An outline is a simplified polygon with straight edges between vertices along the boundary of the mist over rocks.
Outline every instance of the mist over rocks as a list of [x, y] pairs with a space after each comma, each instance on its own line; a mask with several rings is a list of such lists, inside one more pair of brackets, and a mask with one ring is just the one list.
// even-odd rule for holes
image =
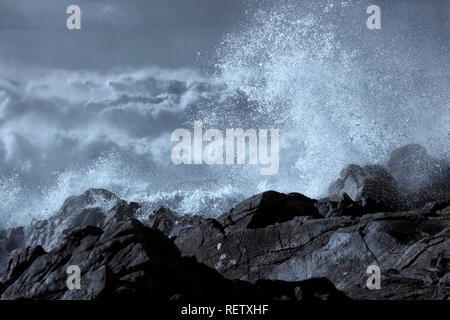
[[62, 243], [69, 233], [87, 226], [93, 226], [106, 229], [122, 221], [133, 219], [141, 219], [143, 223], [162, 232], [169, 237], [177, 235], [180, 230], [188, 226], [197, 224], [205, 220], [200, 216], [194, 216], [180, 215], [169, 209], [161, 207], [153, 212], [148, 219], [142, 218], [139, 213], [140, 205], [135, 202], [128, 202], [119, 198], [109, 191], [102, 189], [90, 189], [80, 195], [69, 197], [55, 214], [47, 219], [35, 221], [28, 225], [4, 230], [0, 230], [0, 271], [5, 267], [10, 253], [16, 249], [20, 250], [26, 247], [41, 246], [46, 250], [51, 250]]
[[[341, 177], [330, 186], [330, 196], [316, 200], [297, 194], [286, 195], [270, 191], [251, 197], [216, 219], [209, 219], [198, 225], [181, 231], [175, 242], [183, 255], [196, 257], [199, 261], [219, 271], [228, 278], [255, 282], [262, 279], [297, 281], [318, 277], [326, 277], [339, 289], [354, 299], [447, 299], [450, 295], [448, 283], [450, 252], [450, 200], [448, 196], [448, 179], [445, 171], [431, 171], [426, 178], [442, 183], [427, 182], [431, 189], [422, 188], [413, 193], [400, 185], [407, 183], [416, 184], [415, 176], [410, 174], [409, 169], [417, 160], [407, 161], [403, 171], [401, 166], [405, 161], [397, 161], [399, 155], [416, 146], [407, 146], [392, 153], [388, 169], [380, 165], [349, 165], [341, 171]], [[365, 285], [367, 266], [377, 264], [383, 271], [383, 290], [368, 291]], [[289, 204], [291, 196], [297, 205]], [[285, 213], [288, 206], [293, 212]], [[403, 174], [408, 176], [402, 180]]]
[[50, 250], [59, 245], [63, 242], [67, 235], [76, 230], [88, 226], [94, 226], [104, 228], [116, 223], [135, 216], [136, 211], [140, 206], [136, 203], [128, 203], [120, 199], [112, 193], [106, 190], [100, 189], [90, 189], [80, 195], [69, 197], [55, 215], [47, 219], [36, 221], [26, 226], [4, 230], [0, 230], [0, 271], [5, 266], [8, 255], [11, 251], [31, 246], [42, 246], [45, 250]]
[[423, 146], [416, 144], [411, 144], [397, 149], [392, 152], [388, 161], [387, 166], [388, 171], [397, 182], [398, 189], [404, 198], [403, 206], [406, 208], [414, 208], [422, 206], [427, 202], [440, 199], [450, 199], [450, 161], [447, 159], [436, 159], [430, 156], [427, 151]]
[[349, 165], [341, 171], [340, 178], [331, 184], [328, 191], [330, 199], [338, 202], [346, 195], [352, 200], [364, 206], [369, 203], [378, 205], [378, 210], [391, 211], [422, 208], [426, 203], [443, 199], [450, 199], [450, 162], [445, 159], [436, 159], [428, 155], [426, 148], [416, 144], [411, 144], [394, 150], [390, 155], [386, 167], [379, 165], [367, 165], [363, 167], [353, 164]]
[[352, 164], [343, 169], [340, 174], [340, 178], [332, 184], [329, 189], [332, 198], [340, 199], [346, 194], [354, 201], [358, 201], [365, 202], [369, 200], [385, 205], [390, 211], [394, 211], [398, 208], [400, 199], [400, 194], [398, 190], [397, 183], [388, 171], [383, 167], [379, 165], [369, 165], [362, 167]]
[[126, 218], [133, 217], [135, 212], [139, 206], [135, 203], [127, 203], [120, 199], [109, 191], [101, 189], [90, 189], [81, 195], [68, 198], [64, 203], [60, 210], [53, 216], [48, 219], [33, 223], [26, 227], [24, 233], [25, 233], [24, 246], [42, 245], [45, 249], [49, 250], [60, 244], [69, 233], [77, 229], [87, 226], [107, 227], [115, 222], [121, 221]]
[[[198, 216], [186, 216], [161, 206], [143, 218], [138, 203], [125, 201], [105, 189], [90, 189], [78, 196], [69, 197], [54, 216], [25, 226], [0, 231], [0, 299], [102, 299], [152, 297], [164, 299], [225, 299], [230, 296], [239, 298], [304, 300], [323, 299], [448, 299], [450, 295], [450, 201], [446, 187], [447, 178], [445, 169], [446, 162], [429, 158], [422, 148], [412, 145], [394, 151], [387, 165], [350, 165], [342, 170], [340, 178], [330, 186], [330, 196], [317, 200], [298, 193], [287, 194], [269, 190], [244, 200], [215, 219]], [[66, 290], [66, 268], [71, 264], [80, 265], [86, 286], [81, 290]], [[367, 269], [372, 264], [381, 268], [381, 290], [366, 289]], [[406, 188], [405, 183], [413, 183], [417, 188]], [[432, 181], [415, 185], [415, 177], [421, 181]], [[410, 174], [420, 170], [418, 177]], [[38, 283], [34, 279], [46, 279]]]
[[400, 187], [406, 192], [414, 193], [422, 189], [427, 186], [430, 186], [434, 180], [443, 178], [443, 174], [445, 169], [445, 165], [441, 166], [440, 162], [428, 155], [426, 148], [417, 144], [410, 144], [394, 150], [391, 154], [387, 164], [387, 168], [392, 175], [398, 182]]

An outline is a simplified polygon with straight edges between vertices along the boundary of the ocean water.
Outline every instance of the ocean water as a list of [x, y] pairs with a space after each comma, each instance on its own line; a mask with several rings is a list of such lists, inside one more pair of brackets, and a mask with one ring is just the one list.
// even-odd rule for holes
[[[53, 214], [68, 196], [80, 194], [89, 188], [105, 188], [125, 200], [141, 202], [143, 217], [161, 204], [183, 214], [198, 214], [214, 217], [226, 211], [246, 197], [270, 189], [286, 192], [300, 192], [311, 197], [321, 197], [346, 164], [386, 163], [390, 151], [409, 143], [420, 143], [436, 158], [450, 158], [450, 79], [448, 55], [449, 46], [441, 32], [428, 27], [416, 28], [407, 15], [395, 16], [402, 7], [392, 7], [380, 32], [369, 31], [365, 25], [365, 1], [261, 1], [248, 7], [245, 19], [217, 45], [214, 55], [201, 56], [198, 68], [171, 70], [154, 67], [92, 71], [45, 70], [0, 64], [0, 221], [2, 226], [22, 225]], [[179, 127], [193, 131], [193, 120], [202, 120], [205, 129], [250, 128], [280, 128], [280, 168], [277, 175], [261, 177], [258, 165], [173, 165], [169, 156], [174, 143], [170, 141], [171, 132]], [[434, 8], [424, 4], [420, 9], [433, 12]]]

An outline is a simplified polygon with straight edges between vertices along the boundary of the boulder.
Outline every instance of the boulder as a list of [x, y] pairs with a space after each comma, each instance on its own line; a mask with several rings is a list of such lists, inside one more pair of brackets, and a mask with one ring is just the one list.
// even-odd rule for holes
[[218, 217], [218, 221], [223, 227], [225, 232], [242, 230], [263, 228], [273, 224], [291, 220], [293, 217], [304, 216], [314, 218], [319, 218], [321, 217], [315, 205], [316, 200], [311, 199], [301, 194], [297, 193], [284, 194], [274, 191], [267, 191], [245, 200], [229, 211]]

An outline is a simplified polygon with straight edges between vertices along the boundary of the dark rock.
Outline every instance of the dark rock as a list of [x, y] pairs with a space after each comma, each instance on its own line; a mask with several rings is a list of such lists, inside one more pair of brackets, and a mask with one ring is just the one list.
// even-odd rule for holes
[[350, 300], [341, 291], [337, 290], [331, 282], [325, 278], [314, 278], [303, 281], [297, 282], [288, 282], [276, 280], [260, 280], [256, 281], [255, 285], [263, 290], [263, 291], [270, 292], [274, 295], [277, 300], [286, 300], [293, 301], [300, 300], [304, 301], [321, 300]]
[[[450, 163], [446, 160], [438, 160], [429, 156], [425, 148], [416, 144], [412, 144], [397, 149], [392, 152], [385, 168], [379, 165], [370, 165], [362, 167], [352, 164], [341, 171], [340, 178], [329, 186], [330, 200], [339, 202], [345, 192], [352, 200], [361, 204], [369, 203], [372, 209], [365, 212], [408, 210], [423, 207], [426, 203], [439, 200], [450, 199]], [[330, 215], [333, 208], [327, 208], [326, 204], [322, 209]]]
[[359, 202], [362, 204], [372, 203], [382, 207], [388, 211], [395, 211], [399, 206], [402, 201], [401, 195], [397, 188], [397, 183], [387, 170], [381, 166], [377, 165], [369, 165], [362, 167], [352, 164], [341, 171], [340, 178], [330, 185], [329, 192], [335, 200], [342, 199], [344, 193], [348, 195], [352, 201]]
[[196, 215], [185, 215], [181, 216], [175, 212], [167, 208], [161, 207], [151, 213], [149, 217], [149, 226], [159, 230], [169, 237], [173, 236], [177, 236], [180, 231], [185, 228], [194, 225], [201, 223], [204, 219], [200, 216]]
[[58, 212], [53, 216], [45, 220], [39, 221], [33, 224], [25, 230], [26, 238], [25, 246], [41, 245], [44, 249], [49, 250], [60, 244], [68, 234], [77, 229], [87, 226], [102, 226], [108, 214], [120, 201], [120, 199], [108, 191], [101, 189], [90, 189], [81, 195], [68, 198]]
[[[35, 259], [25, 259], [27, 267], [2, 285], [1, 299], [140, 299], [165, 300], [174, 299], [192, 301], [224, 301], [231, 298], [243, 301], [270, 301], [277, 298], [268, 288], [267, 284], [262, 283], [257, 287], [246, 282], [227, 280], [216, 271], [198, 263], [195, 259], [181, 257], [180, 253], [173, 243], [159, 231], [146, 227], [135, 219], [114, 223], [105, 232], [96, 227], [88, 227], [72, 232], [61, 245], [48, 253], [34, 254]], [[69, 290], [66, 286], [66, 268], [71, 265], [78, 265], [82, 271], [81, 290]], [[319, 297], [343, 298], [333, 286], [319, 286], [316, 292], [312, 286], [310, 291], [305, 297]], [[277, 289], [287, 291], [294, 287], [307, 288], [308, 284], [298, 283], [294, 285], [283, 282], [277, 282]], [[30, 251], [19, 253], [19, 256], [30, 257]], [[293, 295], [290, 299], [297, 300]]]
[[119, 222], [127, 220], [135, 217], [135, 213], [140, 207], [138, 203], [134, 202], [129, 203], [123, 200], [120, 200], [106, 215], [102, 223], [92, 224], [90, 225], [99, 225], [105, 229], [110, 227]]
[[[323, 219], [302, 220], [302, 217], [295, 217], [288, 221], [269, 225], [263, 228], [253, 229], [243, 228], [224, 231], [223, 225], [214, 220], [183, 230], [175, 242], [184, 256], [194, 256], [201, 262], [216, 269], [229, 279], [238, 279], [252, 282], [267, 279], [295, 282], [312, 278], [325, 277], [331, 280], [336, 287], [351, 297], [360, 298], [358, 288], [365, 285], [367, 278], [366, 271], [367, 267], [374, 264], [380, 266], [382, 272], [391, 269], [398, 270], [407, 278], [411, 274], [424, 274], [430, 261], [440, 256], [450, 258], [449, 248], [450, 216], [441, 214], [449, 208], [443, 203], [431, 205], [419, 210], [403, 212], [389, 212], [359, 215], [345, 215]], [[437, 293], [440, 287], [439, 283], [446, 283], [446, 270], [436, 274], [436, 279], [427, 290], [435, 296], [443, 297], [443, 293]], [[388, 295], [373, 295], [373, 298], [388, 298]], [[405, 284], [405, 290], [412, 289]], [[445, 262], [443, 269], [448, 268]], [[392, 292], [396, 291], [393, 284]]]
[[450, 288], [449, 284], [445, 282], [450, 273], [448, 272], [438, 280], [432, 280], [430, 271], [424, 270], [405, 270], [390, 269], [381, 273], [381, 290], [369, 290], [363, 287], [356, 287], [352, 289], [352, 298], [360, 300], [372, 300], [376, 299], [383, 300], [446, 300], [450, 299]]
[[21, 247], [24, 242], [25, 238], [24, 229], [23, 227], [19, 227], [6, 230], [0, 230], [0, 272], [4, 268], [7, 262], [8, 257], [9, 253], [16, 249]]
[[[450, 299], [450, 202], [448, 195], [449, 174], [436, 169], [435, 162], [420, 147], [412, 146], [393, 152], [387, 170], [379, 165], [360, 166], [351, 165], [341, 171], [341, 177], [330, 186], [331, 195], [318, 201], [296, 193], [286, 194], [270, 191], [253, 196], [217, 218], [204, 220], [198, 216], [181, 216], [169, 209], [161, 207], [149, 216], [150, 229], [135, 219], [140, 205], [123, 201], [105, 190], [91, 189], [81, 196], [69, 198], [55, 216], [23, 228], [0, 231], [0, 260], [8, 267], [0, 277], [0, 299], [109, 299], [113, 298], [216, 301], [231, 298], [247, 300], [251, 296], [255, 301], [290, 300], [342, 299], [347, 296], [356, 299]], [[82, 271], [82, 290], [68, 290], [65, 283], [68, 265], [78, 265]], [[381, 267], [382, 290], [368, 290], [366, 269], [370, 264]], [[417, 189], [409, 186], [419, 180]], [[4, 258], [12, 251], [9, 262]], [[439, 162], [441, 168], [446, 168], [444, 162]]]
[[426, 212], [430, 212], [431, 214], [444, 215], [448, 214], [449, 213], [450, 205], [450, 200], [438, 200], [440, 201], [436, 201], [425, 204], [422, 210]]
[[316, 204], [317, 209], [318, 207], [319, 212], [322, 216], [327, 218], [331, 217], [350, 216], [357, 216], [362, 215], [366, 213], [363, 207], [359, 203], [354, 201], [344, 192], [341, 196], [340, 194], [341, 200], [340, 198], [339, 202], [331, 200], [330, 198], [326, 198], [319, 200]]
[[278, 223], [290, 220], [295, 217], [300, 216], [309, 216], [313, 218], [319, 218], [321, 217], [317, 209], [314, 205], [316, 201], [298, 193], [285, 194], [272, 191], [268, 191], [254, 196], [240, 203], [234, 208], [228, 212], [222, 215], [217, 219], [227, 233], [230, 230], [236, 231], [239, 230], [263, 228], [272, 224]]
[[318, 200], [315, 205], [320, 215], [323, 217], [341, 216], [342, 214], [341, 215], [342, 209], [341, 211], [340, 201], [336, 201], [335, 199], [329, 198], [324, 198]]
[[[357, 202], [352, 200], [347, 193], [343, 192], [340, 196], [339, 202], [331, 199], [333, 198], [325, 198], [318, 200], [315, 204], [320, 214], [325, 217], [356, 216], [378, 212], [387, 212], [392, 211], [392, 208], [387, 207], [384, 203], [379, 200], [374, 200], [371, 198], [363, 198]], [[339, 197], [334, 196], [334, 200]]]
[[0, 280], [4, 285], [8, 285], [15, 281], [19, 277], [37, 258], [45, 253], [44, 249], [40, 246], [36, 246], [34, 247], [28, 247], [22, 250], [18, 249], [11, 252], [7, 265], [6, 269], [0, 278]]
[[111, 208], [121, 200], [112, 193], [106, 190], [102, 189], [89, 189], [81, 195], [67, 198], [62, 206], [58, 211], [57, 215], [63, 217], [72, 217], [80, 222], [86, 221], [89, 222], [95, 221], [90, 214], [97, 211], [89, 209], [106, 208]]
[[182, 230], [174, 241], [182, 253], [185, 253], [189, 256], [193, 256], [195, 251], [197, 260], [201, 263], [209, 262], [207, 264], [211, 265], [217, 259], [210, 260], [211, 251], [204, 251], [201, 249], [205, 241], [215, 243], [218, 252], [220, 251], [223, 240], [225, 240], [225, 233], [222, 225], [214, 219], [207, 219], [204, 223]]
[[37, 221], [28, 226], [4, 231], [0, 231], [0, 270], [6, 266], [7, 257], [11, 251], [17, 248], [24, 248], [28, 246], [34, 247], [40, 245], [46, 250], [50, 250], [62, 243], [66, 236], [73, 231], [88, 226], [96, 226], [104, 228], [117, 222], [134, 217], [136, 211], [139, 207], [137, 203], [128, 203], [120, 199], [110, 192], [102, 189], [90, 189], [81, 195], [68, 198], [60, 209], [55, 215], [43, 220]]

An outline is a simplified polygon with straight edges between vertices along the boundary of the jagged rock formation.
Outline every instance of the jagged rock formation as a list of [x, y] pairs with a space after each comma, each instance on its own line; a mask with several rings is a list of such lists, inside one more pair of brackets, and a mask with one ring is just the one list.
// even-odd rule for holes
[[5, 266], [9, 253], [16, 249], [21, 247], [23, 244], [25, 236], [23, 227], [16, 227], [18, 228], [13, 228], [6, 230], [0, 230], [0, 270], [3, 270], [2, 266]]
[[[99, 189], [90, 189], [81, 195], [69, 197], [55, 215], [43, 220], [37, 221], [28, 226], [9, 229], [7, 230], [0, 230], [0, 271], [6, 266], [8, 256], [13, 250], [27, 247], [40, 245], [46, 250], [50, 250], [61, 244], [67, 235], [73, 231], [80, 229], [86, 226], [95, 226], [101, 228], [105, 228], [118, 222], [131, 218], [137, 218], [137, 212], [139, 205], [134, 202], [128, 203], [107, 190]], [[197, 224], [203, 221], [203, 218], [199, 216], [181, 216], [167, 208], [160, 207], [151, 214], [149, 218], [149, 226], [161, 231], [168, 237], [176, 235], [185, 227]]]
[[378, 200], [374, 200], [370, 198], [364, 198], [358, 201], [353, 201], [347, 193], [344, 192], [340, 195], [336, 195], [318, 200], [315, 204], [318, 210], [320, 215], [327, 218], [333, 217], [348, 216], [359, 216], [370, 213], [381, 212], [388, 212], [393, 210], [388, 207], [382, 202]]
[[[89, 226], [71, 233], [60, 246], [47, 253], [40, 247], [28, 248], [21, 252], [15, 251], [11, 257], [6, 271], [0, 279], [0, 299], [122, 299], [181, 300], [222, 301], [228, 298], [257, 301], [270, 301], [276, 299], [300, 300], [305, 299], [345, 299], [344, 295], [335, 289], [333, 285], [325, 279], [315, 279], [305, 282], [293, 283], [262, 281], [255, 285], [240, 281], [227, 280], [216, 271], [196, 262], [195, 259], [183, 258], [172, 242], [159, 231], [145, 226], [134, 218], [112, 224], [104, 230]], [[66, 285], [67, 269], [69, 265], [78, 265], [82, 271], [81, 290], [69, 290]]]
[[67, 235], [73, 231], [88, 226], [96, 226], [102, 228], [130, 217], [135, 217], [135, 213], [139, 206], [137, 203], [128, 203], [120, 199], [109, 191], [101, 189], [90, 189], [81, 195], [69, 197], [55, 215], [45, 220], [38, 221], [28, 226], [16, 228], [8, 230], [0, 230], [0, 270], [4, 268], [9, 253], [16, 249], [40, 245], [46, 250], [50, 250], [61, 244]]
[[[106, 190], [91, 189], [79, 196], [69, 198], [55, 216], [28, 226], [0, 231], [0, 267], [6, 268], [0, 275], [0, 299], [76, 299], [141, 298], [220, 300], [231, 296], [237, 299], [284, 299], [293, 300], [324, 299], [342, 299], [346, 296], [356, 299], [450, 299], [450, 211], [448, 162], [431, 159], [420, 146], [410, 145], [393, 152], [386, 168], [379, 165], [359, 166], [353, 164], [342, 170], [340, 178], [330, 186], [330, 196], [316, 201], [298, 193], [284, 194], [271, 190], [251, 197], [217, 218], [204, 220], [198, 216], [180, 216], [166, 207], [157, 209], [142, 223], [137, 220], [139, 205], [122, 200]], [[67, 290], [65, 279], [68, 265], [80, 265], [82, 272], [83, 290]], [[367, 290], [367, 269], [372, 264], [381, 268], [381, 290]]]
[[[262, 279], [297, 281], [319, 277], [326, 277], [349, 296], [355, 298], [403, 298], [404, 292], [398, 290], [394, 280], [392, 287], [384, 281], [384, 290], [368, 291], [364, 284], [367, 278], [366, 270], [369, 265], [378, 265], [383, 272], [390, 270], [384, 276], [395, 274], [398, 279], [403, 278], [405, 282], [415, 280], [414, 289], [408, 288], [411, 297], [417, 296], [440, 299], [450, 297], [450, 288], [446, 282], [450, 271], [446, 262], [450, 257], [450, 202], [444, 201], [431, 204], [420, 210], [404, 212], [378, 213], [361, 216], [346, 216], [324, 219], [297, 217], [285, 222], [275, 223], [255, 229], [248, 226], [235, 229], [226, 228], [221, 222], [223, 216], [216, 220], [210, 219], [197, 226], [183, 230], [174, 242], [185, 256], [195, 256], [198, 261], [216, 269], [229, 279], [239, 279], [253, 282]], [[262, 203], [257, 210], [265, 210]], [[234, 209], [243, 208], [243, 203]], [[364, 295], [359, 293], [363, 287]], [[276, 214], [277, 208], [272, 208]]]
[[[448, 162], [435, 160], [428, 156], [425, 149], [416, 145], [408, 145], [393, 152], [386, 168], [380, 165], [350, 165], [341, 171], [340, 178], [329, 187], [330, 196], [316, 201], [300, 195], [295, 195], [296, 206], [291, 204], [292, 195], [284, 195], [271, 191], [260, 194], [242, 202], [229, 212], [215, 219], [210, 219], [199, 225], [183, 230], [174, 242], [185, 256], [195, 256], [199, 261], [217, 269], [228, 278], [245, 280], [253, 282], [262, 279], [276, 279], [290, 281], [304, 280], [313, 277], [326, 277], [349, 296], [358, 299], [377, 299], [381, 298], [400, 299], [413, 298], [446, 299], [450, 297], [449, 277], [450, 243], [450, 209], [449, 192], [450, 180]], [[384, 290], [369, 291], [365, 286], [366, 270], [369, 265], [378, 265], [382, 271]]]
[[149, 217], [149, 226], [152, 228], [157, 229], [164, 233], [168, 237], [176, 236], [181, 230], [189, 226], [195, 225], [202, 222], [204, 220], [201, 216], [195, 215], [191, 216], [185, 215], [181, 216], [169, 209], [164, 207], [161, 207], [151, 213]]

